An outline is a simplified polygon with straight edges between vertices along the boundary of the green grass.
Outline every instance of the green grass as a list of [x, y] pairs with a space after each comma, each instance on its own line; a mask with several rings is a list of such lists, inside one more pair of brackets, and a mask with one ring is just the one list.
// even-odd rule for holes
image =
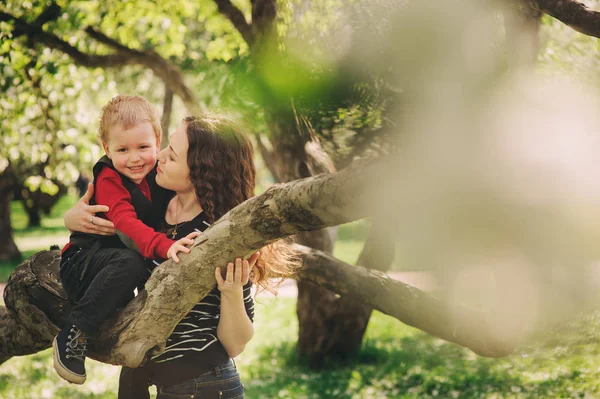
[[[468, 350], [431, 337], [407, 326], [394, 319], [376, 312], [370, 322], [362, 351], [348, 364], [329, 364], [321, 371], [311, 371], [296, 354], [297, 320], [295, 313], [295, 298], [268, 299], [259, 298], [256, 308], [256, 336], [237, 361], [249, 398], [514, 398], [600, 398], [600, 312], [584, 314], [571, 323], [546, 327], [513, 355], [502, 359], [489, 359], [478, 357]], [[119, 368], [88, 360], [88, 382], [83, 386], [73, 386], [63, 381], [53, 372], [50, 349], [36, 354], [11, 359], [0, 366], [0, 399], [57, 398], [116, 398]], [[68, 239], [68, 233], [62, 225], [62, 215], [76, 201], [76, 197], [65, 197], [42, 223], [42, 228], [26, 229], [26, 216], [18, 203], [13, 203], [13, 220], [16, 240], [24, 255], [28, 256], [55, 243], [61, 245]], [[341, 226], [335, 254], [347, 262], [354, 263], [361, 249], [366, 229], [364, 221]], [[14, 265], [0, 265], [0, 276], [8, 276]]]
[[262, 310], [260, 331], [249, 349], [238, 363], [242, 365], [249, 398], [502, 398], [600, 398], [600, 340], [597, 335], [600, 330], [600, 313], [587, 315], [565, 326], [555, 326], [533, 338], [532, 344], [522, 347], [513, 355], [503, 359], [488, 359], [476, 356], [471, 351], [429, 336], [376, 311], [368, 327], [365, 343], [361, 351], [351, 363], [346, 365], [331, 364], [319, 373], [309, 370], [296, 355], [294, 349], [297, 327], [292, 300], [279, 300], [277, 305], [269, 304]]
[[[517, 398], [600, 398], [600, 313], [588, 314], [571, 323], [546, 329], [534, 338], [533, 343], [519, 349], [514, 355], [501, 359], [489, 359], [476, 356], [468, 350], [429, 336], [405, 325], [390, 317], [375, 312], [368, 328], [363, 349], [348, 365], [330, 364], [320, 371], [311, 371], [296, 354], [297, 320], [295, 314], [295, 298], [259, 298], [256, 308], [256, 335], [244, 352], [236, 361], [246, 388], [246, 397], [250, 399], [275, 398]], [[88, 381], [82, 386], [69, 385], [56, 376], [51, 364], [51, 352], [47, 350], [38, 354], [10, 359], [0, 367], [0, 398], [36, 399], [41, 398], [116, 398], [119, 368], [88, 360]]]
[[[468, 350], [431, 337], [406, 326], [394, 319], [376, 312], [371, 320], [362, 350], [348, 365], [329, 364], [319, 372], [311, 371], [296, 354], [297, 320], [295, 313], [295, 298], [269, 299], [259, 298], [256, 308], [256, 336], [237, 362], [244, 381], [248, 398], [529, 398], [600, 398], [600, 346], [598, 340], [600, 328], [600, 314], [590, 314], [560, 329], [548, 329], [534, 340], [535, 344], [520, 348], [516, 354], [499, 360], [478, 357]], [[34, 355], [14, 358], [0, 366], [0, 398], [116, 398], [119, 368], [88, 360], [89, 379], [83, 387], [70, 385], [59, 378], [52, 369], [50, 349]], [[26, 217], [19, 203], [12, 203], [14, 238], [26, 257], [55, 243], [61, 245], [68, 239], [68, 233], [62, 223], [62, 215], [78, 198], [68, 195], [62, 199], [48, 217], [43, 218], [42, 228], [26, 229]], [[349, 263], [354, 263], [359, 255], [367, 229], [366, 222], [355, 222], [340, 227], [334, 254]], [[4, 281], [16, 264], [0, 264], [0, 281]]]

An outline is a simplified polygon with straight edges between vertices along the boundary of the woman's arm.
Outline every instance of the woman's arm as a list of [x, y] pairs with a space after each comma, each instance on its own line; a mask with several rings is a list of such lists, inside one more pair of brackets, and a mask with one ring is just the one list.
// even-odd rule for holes
[[[64, 221], [65, 225], [69, 230], [102, 235], [113, 235], [117, 233], [114, 223], [107, 219], [94, 216], [98, 213], [109, 213], [110, 207], [105, 205], [88, 205], [94, 193], [94, 185], [90, 183], [86, 192], [78, 202], [64, 214]], [[166, 255], [161, 253], [161, 258], [173, 258], [176, 262], [180, 262], [177, 256], [177, 252], [189, 253], [191, 249], [186, 246], [193, 244], [193, 240], [199, 233], [194, 232], [177, 241], [168, 240], [168, 246], [163, 245]], [[135, 217], [135, 222], [138, 224], [144, 224]], [[148, 226], [142, 225], [146, 228], [150, 229]]]
[[127, 238], [121, 241], [133, 241], [136, 250], [144, 257], [155, 259], [157, 258], [166, 259], [170, 248], [175, 244], [174, 240], [168, 238], [166, 234], [156, 231], [139, 219], [132, 202], [132, 194], [123, 184], [121, 176], [114, 170], [110, 168], [103, 168], [96, 178], [95, 185], [97, 190], [95, 196], [96, 202], [107, 206], [111, 209], [105, 213], [106, 218], [114, 223], [115, 228]]
[[232, 359], [242, 353], [246, 345], [254, 335], [254, 327], [246, 309], [246, 301], [252, 301], [249, 286], [245, 290], [244, 287], [248, 282], [251, 268], [255, 264], [260, 254], [256, 253], [248, 260], [236, 259], [235, 268], [233, 263], [228, 263], [226, 276], [223, 280], [220, 267], [216, 269], [215, 276], [221, 295], [221, 305], [219, 323], [217, 329], [217, 336], [229, 355]]
[[97, 213], [108, 212], [109, 208], [103, 205], [88, 205], [94, 193], [94, 185], [90, 183], [86, 192], [78, 202], [69, 210], [64, 214], [64, 224], [70, 231], [74, 231], [104, 235], [112, 235], [116, 234], [116, 229], [111, 221], [95, 216]]

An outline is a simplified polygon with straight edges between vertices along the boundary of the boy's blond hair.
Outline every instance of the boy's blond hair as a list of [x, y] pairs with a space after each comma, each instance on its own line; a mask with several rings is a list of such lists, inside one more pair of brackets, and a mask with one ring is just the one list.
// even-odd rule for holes
[[99, 127], [99, 137], [102, 142], [108, 143], [109, 135], [109, 130], [114, 126], [119, 124], [123, 125], [124, 129], [129, 129], [141, 123], [150, 122], [155, 133], [157, 140], [160, 140], [162, 136], [162, 129], [159, 117], [155, 109], [147, 100], [140, 96], [118, 95], [112, 99], [103, 107]]

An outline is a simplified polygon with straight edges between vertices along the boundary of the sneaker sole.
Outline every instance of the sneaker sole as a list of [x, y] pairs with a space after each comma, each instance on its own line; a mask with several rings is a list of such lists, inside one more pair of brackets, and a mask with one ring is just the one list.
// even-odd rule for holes
[[80, 385], [84, 383], [86, 379], [86, 375], [82, 375], [76, 374], [72, 372], [67, 368], [63, 365], [58, 354], [58, 349], [56, 336], [53, 341], [53, 364], [54, 368], [59, 376], [69, 382]]

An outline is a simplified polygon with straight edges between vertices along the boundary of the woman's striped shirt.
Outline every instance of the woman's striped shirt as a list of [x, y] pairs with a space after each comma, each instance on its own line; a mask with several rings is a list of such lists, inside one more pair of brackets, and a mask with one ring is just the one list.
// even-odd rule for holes
[[[167, 340], [164, 352], [152, 358], [147, 366], [151, 368], [151, 380], [160, 385], [172, 385], [192, 378], [228, 361], [229, 357], [225, 349], [217, 337], [217, 327], [219, 322], [221, 298], [220, 292], [216, 286], [208, 295], [195, 305], [189, 313], [178, 323], [170, 336]], [[203, 212], [191, 221], [181, 226], [177, 226], [177, 239], [185, 236], [195, 229], [202, 231], [209, 227]], [[251, 294], [251, 285], [250, 281], [243, 289], [244, 305], [248, 316], [253, 322], [254, 314], [254, 304]]]

